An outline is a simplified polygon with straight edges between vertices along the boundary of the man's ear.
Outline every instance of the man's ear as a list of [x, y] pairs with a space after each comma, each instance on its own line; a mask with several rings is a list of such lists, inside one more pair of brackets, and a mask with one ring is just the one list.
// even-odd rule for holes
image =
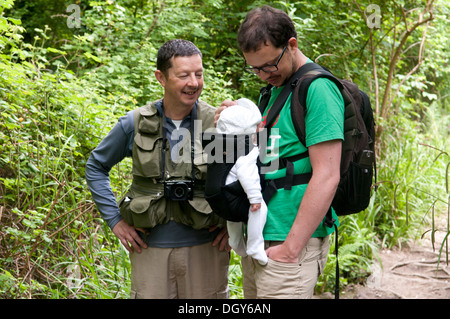
[[158, 70], [155, 71], [155, 76], [156, 78], [163, 87], [165, 87], [166, 83], [166, 78], [162, 71]]
[[298, 48], [298, 42], [296, 38], [292, 37], [288, 40], [288, 46], [295, 50], [299, 49]]

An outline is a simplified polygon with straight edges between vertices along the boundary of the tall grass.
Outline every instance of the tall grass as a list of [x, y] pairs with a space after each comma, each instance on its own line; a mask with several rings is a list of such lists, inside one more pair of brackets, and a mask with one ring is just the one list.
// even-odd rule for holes
[[[43, 71], [42, 58], [36, 47], [18, 47], [8, 55], [3, 54], [0, 64], [0, 115], [0, 223], [0, 298], [11, 298], [123, 297], [123, 282], [127, 275], [127, 267], [121, 260], [120, 246], [98, 219], [98, 215], [86, 189], [84, 178], [84, 168], [87, 157], [100, 137], [104, 135], [104, 125], [115, 119], [109, 110], [108, 100], [98, 95], [94, 86], [73, 77], [69, 71], [61, 69], [51, 73]], [[17, 58], [17, 52], [31, 57], [31, 63]], [[119, 176], [116, 170], [112, 176]], [[117, 287], [113, 293], [111, 287]], [[14, 32], [21, 31], [15, 27]]]

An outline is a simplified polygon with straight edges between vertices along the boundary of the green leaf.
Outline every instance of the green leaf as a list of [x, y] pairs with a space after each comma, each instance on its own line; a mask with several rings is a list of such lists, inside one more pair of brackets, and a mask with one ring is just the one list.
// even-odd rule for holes
[[91, 59], [98, 63], [102, 62], [101, 61], [100, 58], [97, 57], [88, 52], [85, 52], [84, 55], [86, 57], [89, 59]]

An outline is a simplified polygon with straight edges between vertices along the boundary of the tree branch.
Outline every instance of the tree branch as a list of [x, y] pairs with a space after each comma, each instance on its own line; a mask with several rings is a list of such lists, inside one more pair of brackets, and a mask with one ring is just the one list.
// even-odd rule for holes
[[434, 19], [434, 17], [428, 2], [425, 10], [429, 15], [428, 19], [423, 20], [423, 16], [409, 29], [407, 29], [395, 51], [389, 67], [389, 70], [384, 94], [381, 109], [381, 117], [386, 117], [388, 109], [392, 101], [389, 97], [389, 94], [391, 90], [394, 72], [396, 66], [400, 57], [402, 50], [409, 36], [420, 26], [429, 22]]
[[144, 41], [150, 34], [154, 28], [163, 9], [166, 6], [165, 1], [166, 0], [163, 0], [157, 14], [156, 13], [154, 17], [152, 23], [147, 31], [145, 35], [142, 39], [138, 47], [139, 50], [142, 46]]
[[429, 24], [429, 20], [426, 25], [426, 27], [423, 33], [422, 40], [420, 44], [418, 60], [418, 62], [407, 74], [401, 81], [398, 86], [395, 92], [391, 98], [389, 102], [389, 105], [391, 105], [395, 97], [397, 96], [400, 89], [403, 84], [413, 73], [417, 71], [422, 63], [423, 63], [424, 47], [427, 32]]

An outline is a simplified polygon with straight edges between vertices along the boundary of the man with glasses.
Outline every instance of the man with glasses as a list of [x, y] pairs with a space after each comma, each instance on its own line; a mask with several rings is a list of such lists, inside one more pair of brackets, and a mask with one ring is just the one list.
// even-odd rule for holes
[[[246, 298], [312, 298], [318, 277], [325, 265], [329, 248], [329, 236], [334, 230], [334, 226], [328, 227], [324, 224], [325, 216], [329, 209], [340, 178], [341, 145], [343, 138], [344, 112], [344, 104], [342, 96], [334, 83], [327, 79], [319, 78], [312, 83], [308, 91], [306, 106], [306, 146], [299, 141], [291, 117], [291, 96], [289, 96], [276, 121], [270, 128], [270, 132], [277, 132], [279, 138], [268, 138], [268, 147], [282, 158], [286, 158], [308, 151], [310, 156], [293, 162], [294, 174], [313, 172], [308, 184], [293, 185], [290, 190], [278, 189], [268, 203], [268, 214], [264, 232], [264, 236], [269, 262], [264, 267], [249, 257], [242, 258], [244, 294]], [[244, 55], [246, 64], [245, 69], [272, 85], [269, 102], [263, 115], [264, 120], [284, 86], [300, 67], [311, 62], [298, 48], [297, 34], [292, 21], [286, 13], [267, 6], [250, 11], [242, 23], [238, 33], [238, 44]], [[266, 181], [286, 175], [286, 167], [265, 174]], [[226, 100], [216, 113], [234, 102]], [[333, 218], [337, 221], [337, 217], [333, 211]]]

